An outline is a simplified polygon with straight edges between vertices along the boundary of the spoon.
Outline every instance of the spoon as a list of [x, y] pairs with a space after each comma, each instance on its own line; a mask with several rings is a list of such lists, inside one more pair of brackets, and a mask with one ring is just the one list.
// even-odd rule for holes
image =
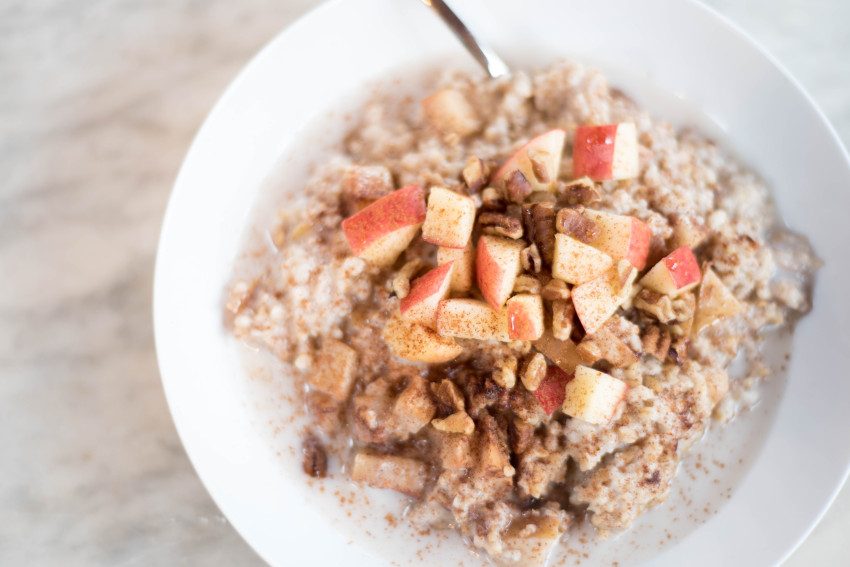
[[464, 45], [470, 53], [492, 78], [496, 78], [509, 75], [510, 70], [503, 60], [491, 50], [474, 37], [470, 31], [449, 6], [442, 0], [421, 0], [424, 4], [431, 8], [444, 22]]

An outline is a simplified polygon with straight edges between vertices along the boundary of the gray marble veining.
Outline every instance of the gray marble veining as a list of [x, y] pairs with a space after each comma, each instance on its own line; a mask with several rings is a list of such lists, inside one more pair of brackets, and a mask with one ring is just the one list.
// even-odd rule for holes
[[[292, 20], [316, 4], [315, 0], [145, 0], [0, 0], [0, 417], [0, 564], [17, 566], [262, 565], [216, 509], [196, 477], [177, 438], [162, 394], [154, 353], [151, 318], [152, 273], [157, 237], [169, 190], [191, 138], [220, 92], [254, 52]], [[762, 42], [811, 92], [845, 141], [850, 143], [850, 3], [843, 0], [712, 1], [708, 2]], [[842, 535], [850, 530], [850, 491], [845, 491], [812, 536], [787, 564], [791, 567], [841, 565], [849, 547]]]

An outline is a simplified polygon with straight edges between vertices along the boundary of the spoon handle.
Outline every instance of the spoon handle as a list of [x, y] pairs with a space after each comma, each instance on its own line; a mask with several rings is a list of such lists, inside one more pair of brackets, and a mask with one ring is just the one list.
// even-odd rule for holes
[[493, 79], [510, 74], [510, 70], [501, 58], [475, 38], [471, 32], [448, 5], [442, 0], [422, 0], [424, 4], [432, 8], [460, 40], [475, 59], [488, 73]]

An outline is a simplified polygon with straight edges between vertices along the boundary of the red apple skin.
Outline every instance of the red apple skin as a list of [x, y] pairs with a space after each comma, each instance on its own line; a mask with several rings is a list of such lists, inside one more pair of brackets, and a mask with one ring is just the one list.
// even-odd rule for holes
[[507, 312], [509, 327], [509, 336], [511, 340], [533, 341], [537, 340], [542, 336], [544, 329], [543, 306], [541, 297], [537, 295], [517, 295], [507, 301]]
[[422, 276], [412, 281], [409, 294], [400, 301], [400, 311], [403, 316], [413, 307], [430, 297], [441, 292], [443, 287], [447, 291], [447, 286], [446, 279], [450, 277], [454, 262], [454, 260], [431, 270]]
[[372, 244], [380, 238], [399, 229], [424, 222], [426, 213], [426, 206], [423, 189], [418, 185], [412, 185], [397, 190], [379, 199], [354, 215], [342, 221], [342, 228], [345, 236], [354, 254], [359, 256]]
[[[523, 170], [522, 161], [526, 158], [530, 150], [539, 148], [547, 150], [551, 148], [557, 148], [554, 157], [555, 163], [559, 165], [566, 135], [566, 133], [563, 129], [553, 129], [534, 138], [518, 149], [497, 171], [491, 180], [494, 185], [499, 185], [503, 184], [508, 175], [517, 169]], [[543, 190], [540, 183], [526, 172], [523, 172], [527, 179], [536, 189]], [[551, 172], [552, 178], [550, 182], [542, 185], [552, 186], [558, 173], [557, 166], [555, 171]]]
[[545, 377], [533, 394], [536, 399], [548, 416], [550, 416], [561, 407], [566, 397], [566, 384], [572, 380], [574, 375], [569, 374], [557, 366], [549, 366], [547, 369], [547, 373]]
[[611, 179], [613, 174], [612, 169], [613, 165], [616, 133], [618, 124], [598, 126], [581, 126], [577, 128], [574, 139], [573, 158], [573, 177], [578, 178], [587, 176], [596, 181]]
[[631, 235], [629, 243], [628, 253], [624, 259], [630, 262], [633, 266], [639, 270], [643, 270], [646, 266], [652, 235], [651, 229], [643, 222], [636, 218], [631, 217]]
[[[482, 235], [479, 239], [476, 254], [476, 279], [479, 288], [486, 302], [495, 310], [500, 310], [509, 296], [520, 266], [519, 262], [522, 245], [500, 237]], [[516, 256], [516, 264], [517, 272], [507, 273], [504, 268], [494, 257], [490, 247], [503, 241], [513, 252], [515, 248]]]
[[700, 282], [701, 278], [701, 271], [698, 262], [691, 249], [686, 246], [682, 246], [674, 251], [663, 259], [673, 282], [677, 289], [681, 289], [687, 286]]

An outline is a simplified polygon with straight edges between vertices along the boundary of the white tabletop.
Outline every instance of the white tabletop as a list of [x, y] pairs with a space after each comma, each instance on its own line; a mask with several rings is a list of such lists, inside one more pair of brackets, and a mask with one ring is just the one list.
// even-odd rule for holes
[[[313, 0], [145, 0], [0, 0], [0, 417], [0, 564], [37, 566], [260, 565], [260, 561], [221, 516], [195, 475], [176, 436], [159, 382], [152, 336], [151, 292], [157, 236], [170, 188], [191, 138], [218, 95], [247, 59], [285, 25], [317, 3]], [[803, 83], [833, 123], [845, 144], [850, 143], [850, 6], [846, 0], [712, 0], [708, 2], [762, 42]], [[788, 563], [788, 567], [847, 565], [841, 554], [850, 552], [850, 490], [845, 490], [819, 527]]]

